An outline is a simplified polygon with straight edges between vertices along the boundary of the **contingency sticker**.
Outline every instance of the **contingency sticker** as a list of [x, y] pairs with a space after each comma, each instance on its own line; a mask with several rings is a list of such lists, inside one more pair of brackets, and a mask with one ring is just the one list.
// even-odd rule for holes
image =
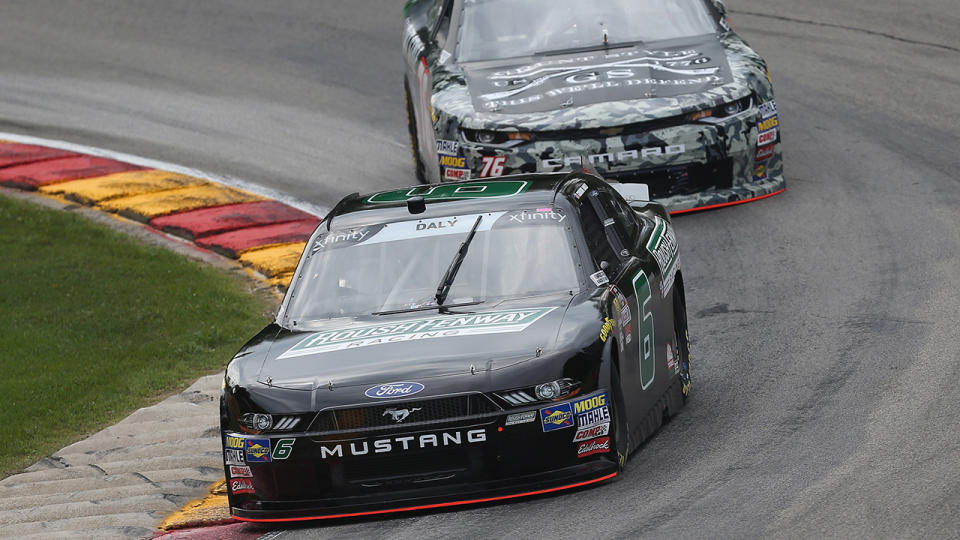
[[761, 114], [762, 118], [768, 118], [777, 114], [777, 107], [775, 101], [771, 99], [771, 101], [760, 104], [758, 108]]
[[657, 216], [655, 219], [656, 225], [647, 243], [646, 248], [654, 257], [661, 271], [661, 293], [664, 298], [672, 287], [679, 265], [679, 251], [676, 236], [673, 230], [665, 220]]
[[239, 479], [231, 479], [229, 482], [231, 492], [235, 494], [254, 493], [255, 491], [251, 480], [247, 478], [241, 478]]
[[529, 411], [525, 412], [511, 414], [507, 416], [504, 426], [508, 426], [515, 425], [532, 422], [536, 419], [537, 414], [536, 411]]
[[245, 452], [247, 463], [258, 462], [271, 462], [270, 443], [270, 439], [245, 439]]
[[585, 428], [599, 425], [610, 422], [609, 410], [607, 404], [607, 398], [605, 393], [601, 393], [596, 395], [587, 397], [573, 403], [573, 410], [576, 415], [576, 424], [578, 428]]
[[243, 466], [231, 465], [229, 468], [231, 478], [246, 477], [252, 477], [251, 469], [247, 466]]
[[224, 461], [225, 465], [245, 465], [244, 454], [243, 449], [228, 449], [230, 448], [224, 450]]
[[540, 409], [540, 413], [543, 430], [545, 432], [561, 429], [574, 426], [573, 415], [570, 403], [566, 403]]
[[315, 333], [309, 336], [282, 354], [277, 358], [288, 358], [397, 342], [460, 336], [520, 332], [555, 309], [555, 307], [520, 309], [474, 313], [470, 314], [437, 316], [401, 322], [343, 328]]
[[591, 440], [579, 444], [577, 451], [577, 457], [580, 458], [599, 453], [606, 453], [610, 452], [610, 437], [602, 437], [600, 438]]
[[607, 435], [609, 432], [609, 423], [606, 423], [585, 428], [579, 428], [576, 432], [572, 442], [579, 442], [601, 436]]

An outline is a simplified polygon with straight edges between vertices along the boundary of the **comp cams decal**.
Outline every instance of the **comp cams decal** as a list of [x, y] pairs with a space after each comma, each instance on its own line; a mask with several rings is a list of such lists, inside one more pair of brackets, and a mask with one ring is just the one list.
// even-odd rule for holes
[[585, 428], [581, 428], [577, 430], [573, 439], [574, 442], [579, 442], [609, 434], [609, 422], [599, 425]]
[[677, 238], [671, 226], [662, 218], [656, 215], [654, 229], [646, 245], [646, 249], [653, 255], [661, 271], [661, 293], [664, 298], [672, 287], [675, 279], [676, 273], [679, 268], [679, 252]]
[[231, 465], [229, 468], [230, 478], [247, 477], [252, 477], [251, 469], [247, 466], [243, 466]]
[[438, 316], [395, 323], [351, 327], [319, 332], [310, 335], [282, 354], [278, 358], [288, 358], [405, 341], [473, 335], [521, 332], [556, 308], [541, 308], [518, 309], [476, 313], [471, 314]]

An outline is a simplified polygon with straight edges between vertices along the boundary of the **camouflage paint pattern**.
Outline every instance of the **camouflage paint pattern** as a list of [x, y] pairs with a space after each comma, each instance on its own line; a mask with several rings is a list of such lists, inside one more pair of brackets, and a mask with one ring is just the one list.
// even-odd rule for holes
[[[507, 114], [477, 110], [467, 87], [463, 71], [452, 58], [455, 44], [450, 39], [445, 49], [432, 46], [426, 28], [417, 29], [419, 22], [410, 9], [404, 32], [404, 53], [409, 77], [417, 63], [425, 62], [430, 73], [429, 96], [431, 126], [416, 126], [438, 140], [458, 141], [472, 178], [479, 178], [484, 169], [484, 158], [502, 156], [502, 175], [536, 172], [553, 172], [571, 169], [563, 160], [579, 157], [596, 168], [601, 175], [640, 172], [658, 168], [711, 163], [728, 157], [732, 163], [732, 187], [712, 188], [698, 193], [654, 199], [672, 212], [753, 198], [780, 191], [784, 184], [779, 125], [772, 155], [761, 163], [756, 163], [758, 124], [762, 119], [759, 106], [775, 100], [765, 61], [730, 29], [716, 35], [726, 53], [733, 80], [705, 91], [671, 97], [645, 97], [637, 99], [596, 103], [528, 114]], [[483, 144], [464, 140], [461, 129], [501, 132], [537, 132], [566, 131], [570, 138], [554, 140], [509, 140], [502, 144]], [[728, 117], [676, 122], [666, 127], [658, 126], [664, 119], [673, 119], [727, 104], [753, 95], [749, 109]], [[442, 182], [443, 174], [435, 158], [425, 161], [429, 182]], [[594, 130], [619, 128], [634, 124], [629, 134], [597, 136]], [[763, 165], [763, 175], [754, 177], [759, 165]], [[648, 131], [636, 124], [653, 123]], [[593, 130], [579, 138], [576, 131]], [[673, 148], [674, 152], [644, 150]], [[721, 18], [720, 26], [728, 28], [725, 19]], [[627, 153], [627, 159], [617, 159], [622, 153]], [[412, 2], [415, 7], [426, 2]]]

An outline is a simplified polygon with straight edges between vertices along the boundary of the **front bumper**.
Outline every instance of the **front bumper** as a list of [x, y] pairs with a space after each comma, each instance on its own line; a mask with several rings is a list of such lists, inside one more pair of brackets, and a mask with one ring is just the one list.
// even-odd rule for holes
[[[328, 432], [254, 436], [228, 432], [224, 434], [225, 468], [232, 516], [250, 521], [287, 521], [365, 515], [476, 503], [526, 496], [586, 485], [613, 478], [618, 470], [618, 458], [611, 435], [575, 442], [578, 431], [577, 419], [587, 417], [574, 415], [574, 403], [606, 395], [602, 391], [550, 406], [571, 411], [569, 426], [545, 428], [540, 409], [533, 409], [535, 420], [506, 426], [508, 414], [518, 414], [522, 409], [476, 418], [419, 426], [414, 429], [378, 429], [361, 433]], [[598, 451], [597, 443], [607, 447]], [[581, 445], [590, 444], [586, 452]]]
[[[643, 183], [648, 185], [652, 198], [673, 213], [752, 200], [783, 191], [784, 183], [779, 124], [775, 102], [764, 104], [764, 111], [773, 111], [772, 117], [755, 106], [732, 117], [688, 122], [655, 121], [631, 127], [534, 134], [534, 141], [517, 140], [498, 145], [460, 142], [460, 149], [471, 178], [535, 172], [557, 172], [584, 164], [593, 167], [603, 177], [625, 183]], [[449, 178], [447, 172], [441, 167], [441, 178]]]

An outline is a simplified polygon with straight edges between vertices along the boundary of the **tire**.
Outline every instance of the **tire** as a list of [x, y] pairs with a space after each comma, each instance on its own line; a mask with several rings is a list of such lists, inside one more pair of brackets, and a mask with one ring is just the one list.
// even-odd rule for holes
[[616, 454], [616, 460], [618, 464], [618, 473], [622, 471], [629, 456], [631, 448], [627, 426], [626, 410], [617, 361], [611, 362], [610, 385], [611, 401], [610, 405], [613, 421], [611, 437], [612, 441], [612, 449]]
[[673, 302], [674, 306], [675, 330], [675, 336], [677, 347], [678, 360], [680, 364], [680, 369], [679, 376], [681, 383], [681, 390], [684, 403], [688, 399], [692, 386], [689, 335], [686, 311], [685, 296], [682, 283], [682, 279], [678, 276], [677, 282], [674, 286]]
[[407, 79], [405, 75], [404, 80], [404, 88], [408, 128], [410, 143], [416, 178], [421, 183], [427, 183], [425, 172], [425, 167], [420, 156], [420, 151], [418, 143], [418, 137], [415, 113], [413, 107]]

